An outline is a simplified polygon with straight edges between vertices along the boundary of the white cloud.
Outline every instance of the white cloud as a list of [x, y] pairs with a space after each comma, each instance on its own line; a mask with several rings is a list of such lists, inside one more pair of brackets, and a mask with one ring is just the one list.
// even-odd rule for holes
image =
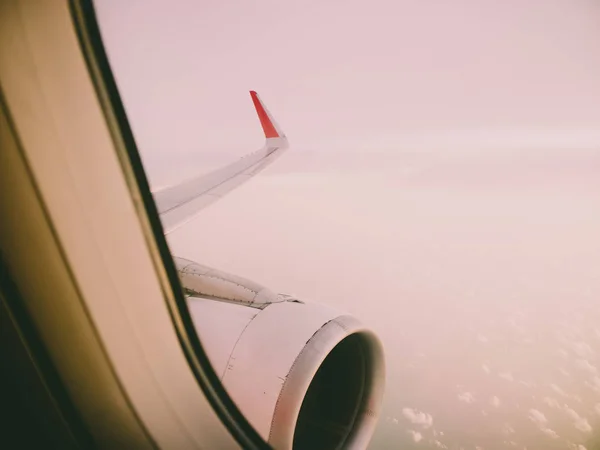
[[490, 374], [490, 369], [488, 365], [484, 363], [481, 367], [483, 371], [487, 374]]
[[529, 409], [529, 418], [533, 423], [537, 425], [541, 432], [553, 439], [557, 439], [559, 437], [557, 433], [553, 430], [547, 427], [546, 425], [548, 421], [545, 415], [540, 411], [536, 409]]
[[563, 375], [569, 377], [570, 375], [570, 373], [565, 369], [561, 367], [560, 369], [559, 367], [559, 372]]
[[499, 375], [499, 377], [511, 382], [514, 381], [514, 378], [511, 372], [501, 372]]
[[567, 405], [565, 403], [564, 408], [564, 409], [568, 416], [574, 420], [578, 420], [580, 417], [578, 413]]
[[458, 399], [462, 402], [470, 404], [475, 402], [475, 398], [473, 394], [469, 392], [464, 392], [457, 395]]
[[591, 432], [592, 428], [587, 419], [587, 418], [581, 416], [574, 410], [565, 405], [565, 411], [570, 418], [574, 421], [574, 426], [579, 430], [585, 432]]
[[592, 431], [592, 427], [591, 426], [586, 418], [582, 418], [574, 424], [577, 429], [584, 432], [588, 432], [588, 433]]
[[543, 400], [547, 405], [553, 408], [559, 408], [560, 406], [559, 402], [554, 398], [550, 397], [544, 397]]
[[402, 412], [405, 418], [407, 418], [411, 423], [415, 424], [420, 425], [424, 428], [428, 428], [432, 426], [433, 420], [432, 415], [410, 408], [403, 408]]
[[559, 437], [557, 433], [553, 430], [549, 428], [542, 427], [541, 430], [542, 432], [548, 436], [553, 439], [558, 439]]
[[544, 414], [540, 411], [536, 409], [530, 409], [529, 412], [529, 418], [537, 425], [541, 427], [545, 425], [547, 423], [547, 419]]
[[592, 374], [596, 374], [598, 372], [597, 368], [593, 365], [586, 359], [577, 359], [576, 363], [579, 368], [584, 371]]
[[502, 431], [504, 434], [508, 435], [516, 433], [515, 432], [515, 430], [510, 424], [506, 423], [508, 424], [504, 424]]
[[496, 396], [493, 396], [490, 400], [490, 404], [495, 407], [499, 407], [501, 403], [500, 399]]
[[417, 443], [421, 441], [423, 438], [422, 434], [420, 432], [412, 430], [408, 430], [408, 432], [412, 435], [413, 441]]
[[596, 403], [594, 407], [595, 412], [599, 415], [600, 415], [600, 403]]
[[556, 393], [564, 397], [569, 397], [569, 395], [557, 385], [555, 384], [550, 384], [550, 388]]
[[598, 375], [594, 375], [592, 378], [591, 383], [590, 381], [586, 381], [586, 385], [592, 389], [597, 392], [600, 392], [600, 378]]
[[588, 343], [583, 341], [578, 341], [580, 342], [575, 342], [572, 344], [572, 348], [575, 353], [579, 356], [583, 358], [587, 358], [592, 357], [594, 353], [591, 347]]

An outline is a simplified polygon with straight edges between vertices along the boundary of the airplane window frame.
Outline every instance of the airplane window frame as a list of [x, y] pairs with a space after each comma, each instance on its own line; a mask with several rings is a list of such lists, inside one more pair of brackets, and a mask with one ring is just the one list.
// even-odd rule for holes
[[271, 448], [260, 436], [240, 411], [224, 388], [212, 366], [198, 337], [186, 302], [175, 265], [164, 234], [163, 229], [131, 128], [127, 116], [104, 46], [94, 7], [93, 0], [69, 0], [69, 7], [81, 50], [84, 56], [88, 70], [118, 154], [122, 169], [133, 194], [139, 197], [138, 212], [146, 226], [146, 239], [153, 241], [150, 247], [158, 250], [152, 255], [158, 273], [163, 274], [162, 281], [163, 289], [169, 289], [169, 294], [164, 296], [181, 347], [197, 382], [215, 413], [236, 441], [244, 448], [261, 450]]

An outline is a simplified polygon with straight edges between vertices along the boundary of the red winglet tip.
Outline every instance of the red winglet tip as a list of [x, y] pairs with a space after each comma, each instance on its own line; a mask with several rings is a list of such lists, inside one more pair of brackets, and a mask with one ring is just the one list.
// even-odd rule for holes
[[250, 91], [250, 94], [263, 129], [266, 138], [276, 138], [280, 137], [264, 107], [258, 97], [256, 91]]

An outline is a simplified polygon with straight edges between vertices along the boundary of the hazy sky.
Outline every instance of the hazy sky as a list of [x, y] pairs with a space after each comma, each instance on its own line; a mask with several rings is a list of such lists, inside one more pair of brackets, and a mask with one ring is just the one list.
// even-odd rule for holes
[[[96, 0], [101, 29], [150, 180], [180, 179], [214, 164], [215, 155], [226, 160], [258, 148], [264, 139], [247, 91], [255, 88], [290, 138], [292, 149], [263, 174], [206, 210], [197, 219], [168, 236], [173, 253], [246, 277], [273, 288], [346, 310], [372, 326], [385, 343], [388, 378], [384, 409], [372, 449], [431, 448], [562, 450], [591, 450], [600, 438], [600, 311], [600, 246], [598, 201], [600, 160], [600, 12], [599, 0], [340, 0], [187, 2]], [[543, 153], [520, 151], [533, 147]], [[454, 156], [467, 148], [469, 155]]]
[[237, 156], [260, 145], [262, 138], [247, 91], [255, 88], [286, 131], [295, 149], [340, 150], [395, 150], [418, 147], [481, 148], [497, 143], [502, 149], [517, 144], [569, 147], [600, 145], [600, 3], [594, 0], [368, 0], [308, 0], [300, 2], [270, 0], [210, 2], [195, 1], [97, 0], [97, 7], [104, 38], [142, 152], [148, 163], [167, 152], [228, 151]]

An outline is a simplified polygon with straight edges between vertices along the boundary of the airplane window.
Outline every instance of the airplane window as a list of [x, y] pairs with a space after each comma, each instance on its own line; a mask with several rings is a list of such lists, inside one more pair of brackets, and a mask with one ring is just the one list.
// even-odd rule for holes
[[600, 204], [600, 50], [599, 5], [583, 0], [409, 2], [404, 0], [275, 2], [125, 2], [106, 0], [95, 2], [102, 38], [135, 138], [196, 330], [219, 379], [256, 432], [274, 448], [555, 449], [590, 450], [600, 445]]

